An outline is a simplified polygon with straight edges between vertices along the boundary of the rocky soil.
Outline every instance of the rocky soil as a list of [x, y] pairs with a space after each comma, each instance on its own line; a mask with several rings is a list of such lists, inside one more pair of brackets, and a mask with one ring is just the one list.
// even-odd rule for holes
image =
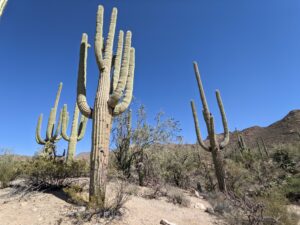
[[[38, 193], [31, 193], [22, 198], [20, 195], [11, 195], [13, 188], [0, 189], [0, 225], [62, 225], [81, 224], [85, 225], [92, 224], [135, 225], [159, 225], [162, 218], [177, 225], [202, 225], [224, 224], [216, 217], [204, 211], [208, 208], [211, 207], [207, 201], [202, 198], [191, 193], [185, 192], [181, 190], [189, 203], [188, 206], [184, 206], [176, 205], [170, 202], [164, 197], [157, 199], [146, 199], [141, 192], [150, 191], [146, 189], [140, 189], [134, 194], [130, 195], [128, 201], [125, 203], [122, 216], [116, 217], [113, 221], [109, 221], [102, 219], [94, 219], [89, 222], [81, 222], [73, 216], [85, 210], [85, 207], [73, 205], [65, 201], [64, 197], [60, 192], [46, 193], [36, 192]], [[137, 190], [138, 186], [133, 188]]]

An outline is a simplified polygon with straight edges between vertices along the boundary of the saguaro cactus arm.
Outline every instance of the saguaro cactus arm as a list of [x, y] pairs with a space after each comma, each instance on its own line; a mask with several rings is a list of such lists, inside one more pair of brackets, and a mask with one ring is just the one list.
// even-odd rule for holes
[[70, 138], [67, 134], [67, 129], [69, 121], [69, 114], [67, 110], [67, 106], [66, 103], [63, 107], [62, 120], [62, 138], [63, 136], [64, 140], [69, 141], [70, 139]]
[[86, 118], [86, 117], [82, 115], [81, 117], [79, 126], [78, 131], [78, 136], [77, 141], [79, 141], [84, 137], [85, 133], [88, 120], [88, 118]]
[[210, 113], [207, 102], [204, 90], [199, 71], [197, 62], [193, 62], [194, 69], [197, 82], [199, 91], [202, 104], [203, 108], [203, 114], [208, 130], [208, 134], [209, 132], [209, 119]]
[[118, 43], [117, 50], [114, 61], [114, 65], [113, 80], [113, 86], [112, 93], [117, 87], [117, 86], [119, 79], [121, 67], [122, 54], [123, 50], [123, 45], [124, 33], [121, 29], [119, 32]]
[[211, 151], [209, 147], [205, 144], [201, 136], [201, 134], [199, 126], [198, 118], [196, 108], [193, 100], [191, 101], [191, 105], [194, 121], [195, 129], [198, 142], [203, 149], [209, 152]]
[[1, 17], [5, 8], [8, 1], [9, 0], [0, 0], [0, 17]]
[[55, 142], [56, 142], [62, 138], [61, 134], [60, 136], [62, 124], [62, 111], [61, 109], [60, 114], [58, 124], [55, 131], [53, 137], [52, 135], [52, 140], [53, 138]]
[[122, 113], [128, 108], [130, 103], [132, 99], [133, 89], [134, 76], [135, 64], [135, 49], [133, 48], [131, 48], [130, 53], [130, 58], [128, 74], [126, 85], [124, 93], [124, 96], [121, 102], [120, 102], [115, 106], [114, 111], [113, 110], [114, 115], [118, 115]]
[[227, 120], [223, 104], [219, 90], [216, 90], [216, 96], [220, 112], [222, 118], [222, 122], [224, 130], [224, 138], [222, 142], [220, 143], [220, 147], [221, 149], [228, 145], [229, 141], [229, 131], [228, 127]]
[[83, 33], [82, 38], [80, 49], [80, 56], [78, 73], [77, 88], [77, 103], [80, 110], [83, 115], [88, 118], [92, 118], [92, 114], [93, 110], [89, 105], [87, 102], [86, 93], [86, 78], [87, 56], [89, 44], [88, 43], [88, 38], [87, 34]]
[[40, 132], [41, 134], [41, 128], [42, 124], [43, 114], [41, 114], [38, 119], [38, 123], [36, 129], [36, 140], [38, 144], [44, 145], [46, 144], [46, 140], [45, 142], [41, 137]]
[[[129, 69], [131, 53], [131, 41], [132, 35], [130, 31], [129, 30], [126, 34], [125, 41], [124, 50], [121, 67], [120, 74], [121, 75], [113, 74], [119, 78], [118, 81], [116, 88], [111, 95], [108, 101], [108, 104], [112, 107], [114, 108], [115, 107], [122, 96], [123, 92], [125, 88], [126, 84], [129, 74]], [[134, 50], [132, 50], [132, 54], [134, 58]], [[115, 80], [117, 79], [115, 78], [114, 78]]]
[[[108, 69], [109, 68], [105, 68], [106, 66], [111, 65], [113, 54], [113, 45], [115, 33], [117, 17], [117, 8], [113, 8], [112, 11], [110, 22], [109, 30], [108, 35], [106, 40], [106, 44], [104, 49], [104, 69]], [[99, 6], [100, 9], [102, 7], [103, 10], [103, 6]], [[102, 25], [103, 23], [103, 16], [102, 18]], [[102, 40], [104, 39], [102, 36]]]
[[102, 5], [98, 6], [97, 16], [96, 23], [96, 27], [95, 44], [95, 48], [94, 46], [95, 52], [96, 60], [99, 70], [103, 70], [104, 66], [104, 63], [102, 53], [104, 44], [103, 43], [103, 19], [104, 9]]

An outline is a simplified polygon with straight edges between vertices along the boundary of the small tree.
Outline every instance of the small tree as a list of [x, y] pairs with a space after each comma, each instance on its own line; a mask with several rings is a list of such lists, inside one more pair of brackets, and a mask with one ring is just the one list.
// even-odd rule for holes
[[130, 149], [130, 144], [132, 135], [131, 124], [131, 118], [132, 114], [131, 110], [130, 110], [125, 113], [120, 115], [116, 118], [115, 124], [115, 128], [113, 133], [113, 137], [116, 148], [115, 152], [114, 153], [116, 160], [116, 165], [118, 170], [122, 171], [124, 176], [128, 178], [130, 178], [131, 175], [130, 170], [134, 155]]
[[139, 185], [143, 186], [149, 170], [149, 165], [147, 153], [145, 151], [156, 145], [166, 144], [172, 142], [174, 138], [180, 130], [179, 127], [179, 122], [174, 120], [173, 118], [169, 118], [163, 119], [164, 112], [160, 112], [156, 115], [154, 124], [152, 125], [148, 123], [145, 108], [142, 104], [137, 111], [137, 118], [136, 127], [132, 128], [131, 123], [131, 111], [128, 111], [126, 115], [119, 117], [116, 121], [114, 136], [114, 140], [116, 147], [115, 155], [117, 160], [117, 167], [129, 178], [131, 175], [131, 167], [134, 165], [138, 175]]

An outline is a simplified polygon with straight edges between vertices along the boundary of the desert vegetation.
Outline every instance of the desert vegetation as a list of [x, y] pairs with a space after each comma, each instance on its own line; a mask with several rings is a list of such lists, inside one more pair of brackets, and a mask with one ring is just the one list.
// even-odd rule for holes
[[[208, 136], [204, 139], [200, 132], [204, 127], [199, 122], [195, 103], [191, 100], [191, 105], [197, 143], [191, 144], [184, 143], [181, 133], [180, 121], [170, 117], [164, 112], [158, 112], [154, 118], [149, 120], [146, 106], [142, 105], [132, 107], [134, 77], [135, 71], [135, 50], [132, 46], [132, 31], [124, 33], [121, 29], [115, 42], [118, 9], [112, 8], [107, 38], [104, 34], [104, 7], [100, 5], [97, 10], [94, 50], [99, 73], [99, 78], [93, 108], [87, 101], [86, 79], [87, 73], [88, 35], [83, 32], [80, 45], [77, 85], [77, 91], [70, 135], [67, 134], [70, 117], [66, 103], [59, 112], [59, 102], [62, 91], [62, 82], [59, 85], [54, 104], [50, 111], [44, 139], [41, 134], [43, 114], [39, 115], [35, 136], [37, 144], [42, 145], [42, 149], [32, 157], [21, 157], [8, 150], [2, 150], [0, 157], [0, 188], [4, 190], [10, 188], [9, 196], [19, 196], [19, 200], [34, 193], [51, 193], [63, 195], [64, 200], [76, 208], [63, 219], [58, 219], [56, 224], [99, 224], [111, 222], [115, 219], [121, 219], [125, 212], [124, 206], [133, 198], [143, 201], [159, 200], [171, 207], [176, 207], [189, 211], [200, 208], [206, 214], [214, 218], [214, 222], [221, 224], [244, 225], [296, 225], [299, 221], [299, 212], [291, 210], [291, 206], [300, 206], [300, 137], [297, 129], [300, 125], [300, 111], [287, 115], [294, 126], [286, 128], [294, 142], [283, 141], [277, 142], [269, 138], [267, 128], [263, 131], [254, 131], [250, 136], [247, 130], [230, 132], [224, 105], [219, 90], [216, 91], [216, 98], [222, 121], [223, 133], [217, 135], [214, 117], [209, 109], [197, 62], [193, 63], [196, 80], [202, 104], [202, 112]], [[91, 151], [86, 159], [80, 159], [76, 154], [77, 143], [91, 134]], [[68, 150], [59, 156], [57, 142], [68, 141]], [[92, 125], [92, 131], [89, 135], [85, 129], [90, 118]], [[7, 1], [0, 1], [0, 17]], [[161, 218], [161, 224], [172, 225], [165, 218]], [[196, 204], [200, 199], [207, 202], [206, 206]], [[284, 119], [276, 123], [283, 123], [279, 127], [283, 130], [285, 123]]]

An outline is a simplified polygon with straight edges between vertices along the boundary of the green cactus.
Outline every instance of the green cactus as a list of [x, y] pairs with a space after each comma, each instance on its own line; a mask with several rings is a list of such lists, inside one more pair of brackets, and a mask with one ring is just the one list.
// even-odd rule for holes
[[247, 146], [245, 142], [244, 137], [243, 138], [242, 134], [238, 134], [238, 145], [240, 149], [241, 153], [242, 152], [246, 150], [250, 151], [248, 150], [250, 150]]
[[59, 121], [56, 127], [56, 129], [54, 129], [56, 121], [56, 117], [59, 100], [62, 88], [63, 83], [60, 83], [59, 86], [56, 96], [54, 107], [52, 108], [51, 109], [49, 117], [48, 122], [46, 133], [46, 137], [44, 140], [41, 136], [41, 128], [43, 116], [41, 113], [38, 119], [38, 123], [36, 129], [36, 142], [41, 145], [43, 145], [47, 148], [44, 148], [45, 153], [51, 155], [55, 156], [56, 155], [55, 150], [54, 148], [48, 148], [45, 146], [52, 146], [54, 145], [50, 145], [55, 143], [61, 139], [60, 133], [62, 121], [62, 112], [60, 112]]
[[259, 142], [258, 138], [256, 141], [259, 153], [261, 157], [262, 159], [263, 157], [263, 153], [262, 155], [261, 147], [259, 143]]
[[[86, 95], [86, 71], [87, 51], [89, 46], [88, 41], [88, 36], [84, 33], [82, 36], [77, 86], [77, 104], [82, 114], [93, 121], [92, 136], [91, 164], [90, 187], [89, 196], [91, 201], [96, 200], [104, 203], [105, 197], [107, 178], [107, 172], [109, 152], [109, 143], [113, 117], [122, 113], [128, 108], [132, 98], [135, 61], [135, 50], [131, 46], [131, 33], [129, 30], [126, 34], [124, 47], [123, 44], [124, 31], [119, 31], [119, 36], [116, 55], [113, 55], [113, 46], [116, 26], [117, 14], [117, 9], [113, 7], [107, 39], [104, 42], [103, 31], [103, 22], [104, 10], [103, 6], [99, 6], [97, 14], [95, 42], [95, 50], [96, 60], [100, 74], [99, 78], [97, 91], [94, 102], [94, 108], [92, 109], [87, 102]], [[112, 82], [111, 80], [112, 73]]]
[[7, 4], [8, 0], [0, 0], [0, 17], [1, 17], [5, 8]]
[[62, 119], [62, 131], [61, 136], [62, 134], [63, 139], [69, 142], [66, 161], [69, 162], [73, 161], [73, 160], [75, 156], [77, 142], [81, 140], [84, 136], [86, 129], [86, 125], [88, 120], [85, 116], [81, 115], [79, 126], [78, 125], [79, 113], [79, 109], [76, 102], [75, 106], [73, 119], [72, 124], [71, 133], [69, 137], [67, 134], [67, 129], [69, 121], [69, 114], [67, 110], [67, 105], [65, 104], [63, 108]]
[[263, 148], [265, 152], [267, 157], [269, 157], [269, 154], [268, 149], [263, 138], [261, 137], [260, 137], [263, 147]]
[[228, 145], [229, 141], [229, 133], [226, 116], [220, 93], [217, 89], [216, 96], [219, 108], [221, 114], [224, 131], [224, 138], [222, 142], [218, 143], [215, 131], [214, 122], [214, 118], [210, 112], [207, 103], [203, 86], [201, 81], [200, 74], [197, 63], [194, 61], [194, 68], [199, 90], [203, 108], [203, 114], [207, 129], [209, 138], [209, 146], [202, 139], [198, 122], [198, 118], [195, 105], [193, 100], [191, 101], [191, 105], [194, 121], [195, 128], [198, 142], [201, 147], [206, 151], [211, 152], [214, 165], [215, 169], [215, 173], [217, 178], [219, 190], [226, 193], [225, 173], [223, 156], [221, 151], [224, 147]]

